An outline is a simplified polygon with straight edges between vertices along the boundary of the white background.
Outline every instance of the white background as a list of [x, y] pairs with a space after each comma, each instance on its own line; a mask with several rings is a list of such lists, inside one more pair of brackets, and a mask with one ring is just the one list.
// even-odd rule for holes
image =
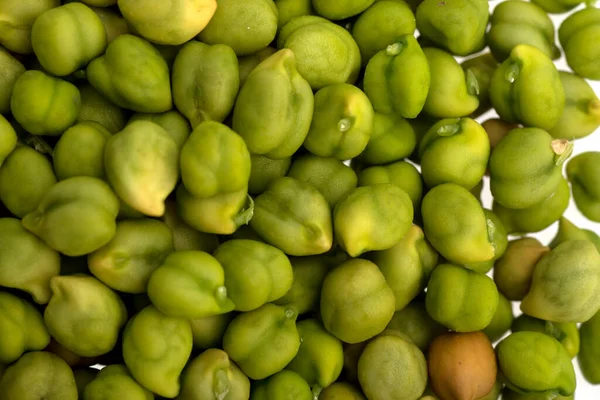
[[[585, 380], [580, 371], [576, 358], [573, 363], [577, 374], [577, 381], [576, 400], [596, 400], [600, 399], [600, 385], [592, 385]], [[571, 197], [570, 206], [564, 215], [578, 227], [592, 230], [600, 234], [600, 223], [595, 223], [588, 220], [579, 212]], [[600, 129], [593, 134], [585, 138], [574, 141], [574, 152], [572, 157], [583, 152], [596, 151], [600, 151]], [[528, 235], [538, 238], [542, 243], [547, 244], [554, 238], [558, 228], [557, 222], [547, 229], [534, 235]], [[491, 208], [492, 203], [492, 199], [487, 182], [484, 188], [484, 193], [482, 197], [483, 203], [486, 208]], [[557, 30], [561, 23], [571, 13], [559, 15], [550, 15]], [[563, 57], [555, 63], [559, 70], [570, 70]], [[594, 89], [597, 95], [600, 97], [600, 81], [588, 81]], [[517, 303], [513, 303], [514, 306], [515, 316], [521, 314]], [[490, 11], [499, 3], [499, 1], [490, 2]], [[482, 120], [487, 119], [496, 114], [487, 114]], [[558, 35], [556, 35], [556, 44], [560, 46], [558, 39]], [[576, 9], [576, 11], [584, 7], [582, 6]]]

